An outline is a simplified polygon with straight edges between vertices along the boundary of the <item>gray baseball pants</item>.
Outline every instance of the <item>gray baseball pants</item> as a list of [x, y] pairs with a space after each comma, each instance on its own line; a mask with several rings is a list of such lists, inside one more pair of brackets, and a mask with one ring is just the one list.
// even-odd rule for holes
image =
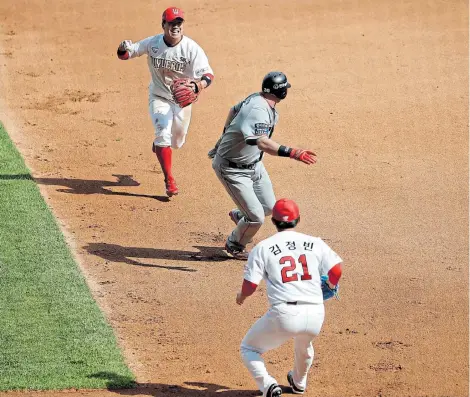
[[256, 163], [253, 169], [245, 169], [233, 168], [228, 166], [228, 161], [216, 155], [213, 160], [212, 164], [214, 171], [239, 210], [238, 216], [239, 220], [237, 225], [228, 238], [227, 243], [231, 246], [238, 248], [244, 248], [250, 242], [261, 227], [264, 222], [266, 216], [269, 216], [275, 203], [275, 198], [271, 181], [262, 161]]

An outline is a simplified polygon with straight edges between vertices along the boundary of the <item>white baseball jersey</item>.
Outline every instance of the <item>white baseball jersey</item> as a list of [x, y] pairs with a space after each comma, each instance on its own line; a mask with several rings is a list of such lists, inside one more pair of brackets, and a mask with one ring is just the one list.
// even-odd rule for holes
[[145, 54], [148, 54], [148, 65], [152, 79], [149, 85], [149, 92], [154, 95], [161, 97], [173, 102], [172, 96], [169, 88], [173, 80], [184, 77], [198, 79], [207, 73], [213, 74], [206, 55], [200, 46], [193, 40], [185, 36], [182, 39], [176, 46], [168, 47], [163, 40], [163, 34], [149, 37], [133, 44], [129, 50], [129, 58], [139, 57]]
[[264, 277], [266, 281], [268, 300], [272, 306], [280, 303], [296, 301], [323, 304], [320, 275], [327, 275], [328, 271], [343, 260], [320, 238], [315, 237], [289, 230], [284, 230], [260, 242], [250, 253], [244, 274], [246, 280], [258, 285]]

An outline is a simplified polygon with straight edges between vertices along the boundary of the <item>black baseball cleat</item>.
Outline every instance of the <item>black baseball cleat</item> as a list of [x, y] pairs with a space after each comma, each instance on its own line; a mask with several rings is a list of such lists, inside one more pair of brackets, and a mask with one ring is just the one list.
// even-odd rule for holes
[[305, 391], [305, 389], [301, 389], [297, 387], [294, 383], [293, 378], [292, 371], [289, 371], [287, 375], [287, 380], [294, 394], [303, 394]]
[[224, 248], [227, 253], [231, 255], [234, 259], [246, 261], [248, 259], [249, 253], [244, 248], [240, 247], [240, 248], [232, 246], [231, 245], [230, 247], [228, 243], [226, 243]]
[[266, 393], [266, 397], [278, 397], [282, 395], [282, 390], [279, 385], [274, 383], [275, 384], [270, 385]]

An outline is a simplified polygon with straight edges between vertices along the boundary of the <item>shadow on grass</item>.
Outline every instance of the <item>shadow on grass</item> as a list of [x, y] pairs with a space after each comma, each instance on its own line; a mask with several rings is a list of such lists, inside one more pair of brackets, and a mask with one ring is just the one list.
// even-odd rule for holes
[[256, 390], [239, 390], [231, 389], [221, 385], [209, 383], [197, 382], [186, 382], [182, 385], [174, 385], [151, 383], [139, 383], [133, 382], [130, 378], [107, 372], [99, 372], [88, 377], [98, 378], [107, 380], [108, 388], [112, 392], [122, 396], [154, 396], [201, 397], [201, 396], [214, 397], [246, 397], [261, 396], [260, 392]]
[[0, 173], [0, 180], [33, 180], [32, 176], [29, 174], [15, 174], [1, 175]]
[[162, 268], [172, 270], [177, 270], [190, 272], [194, 272], [197, 270], [183, 266], [171, 266], [143, 263], [131, 258], [166, 259], [184, 261], [196, 261], [217, 262], [229, 260], [233, 259], [226, 254], [224, 250], [220, 247], [194, 246], [199, 252], [153, 248], [130, 247], [126, 247], [114, 244], [100, 243], [90, 243], [83, 248], [91, 254], [98, 256], [109, 261], [126, 263], [131, 265], [149, 267]]
[[169, 202], [168, 196], [149, 195], [124, 192], [116, 192], [105, 188], [114, 187], [129, 187], [138, 186], [141, 184], [133, 179], [131, 175], [112, 174], [116, 177], [117, 181], [95, 180], [76, 179], [66, 178], [32, 178], [39, 184], [48, 185], [65, 186], [67, 189], [57, 189], [58, 192], [89, 195], [90, 194], [116, 195], [120, 196], [141, 197], [155, 199], [162, 202]]
[[86, 376], [89, 378], [93, 378], [102, 379], [106, 380], [106, 387], [111, 390], [116, 389], [131, 389], [135, 388], [137, 384], [133, 378], [129, 376], [125, 376], [117, 374], [112, 372], [103, 371], [99, 372]]

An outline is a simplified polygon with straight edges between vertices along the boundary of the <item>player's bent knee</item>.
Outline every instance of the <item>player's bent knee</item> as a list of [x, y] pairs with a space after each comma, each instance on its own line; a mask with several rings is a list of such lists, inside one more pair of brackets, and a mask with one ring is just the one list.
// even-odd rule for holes
[[247, 217], [246, 218], [248, 222], [254, 226], [258, 224], [260, 228], [263, 224], [265, 219], [264, 213], [263, 216], [260, 216], [256, 214], [252, 214]]
[[245, 215], [246, 218], [249, 223], [255, 224], [259, 224], [260, 228], [265, 221], [265, 214], [264, 210], [260, 207], [253, 211], [248, 211]]
[[184, 141], [177, 142], [173, 142], [171, 145], [172, 148], [176, 150], [180, 149], [184, 144], [186, 142], [183, 140]]

